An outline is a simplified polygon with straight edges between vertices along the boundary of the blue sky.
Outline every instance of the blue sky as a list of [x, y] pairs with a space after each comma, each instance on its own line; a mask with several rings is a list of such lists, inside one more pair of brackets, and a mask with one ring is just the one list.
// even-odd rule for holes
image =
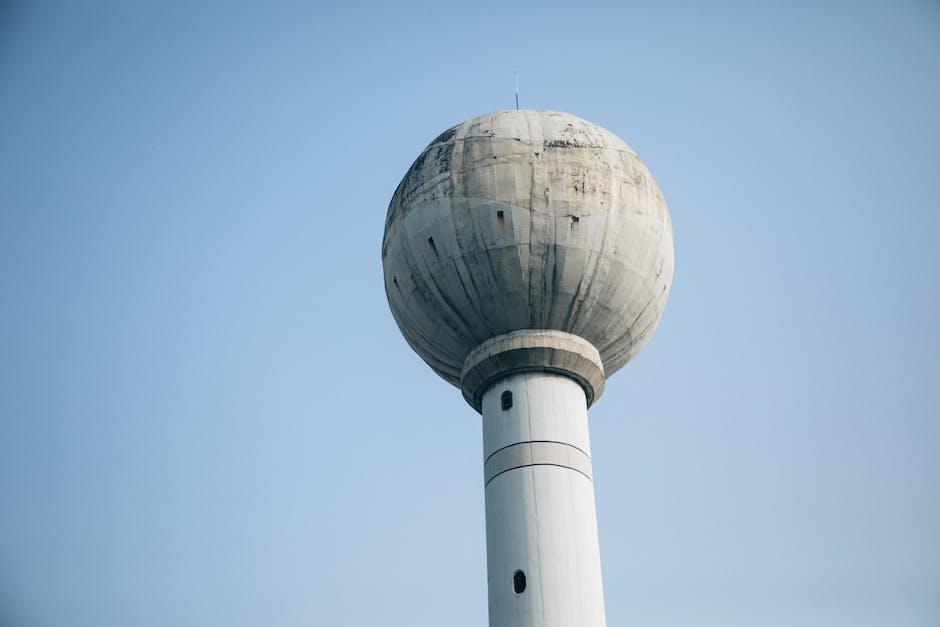
[[280, 3], [0, 2], [0, 624], [17, 627], [475, 625], [487, 624], [480, 418], [406, 346], [385, 304], [379, 249], [387, 202], [410, 163], [436, 134], [467, 117], [512, 106], [516, 72], [522, 107], [568, 111], [612, 130], [640, 153], [665, 194], [675, 225], [678, 271], [662, 324], [639, 357], [611, 379], [591, 418], [600, 538], [609, 625], [934, 627], [940, 620], [940, 421], [938, 415], [940, 175], [940, 9], [934, 2], [678, 3]]

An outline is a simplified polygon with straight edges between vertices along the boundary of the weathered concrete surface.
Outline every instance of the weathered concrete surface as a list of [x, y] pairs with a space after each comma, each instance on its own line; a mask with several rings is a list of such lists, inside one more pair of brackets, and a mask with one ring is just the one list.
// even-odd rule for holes
[[481, 344], [470, 353], [465, 361], [461, 376], [461, 388], [465, 398], [477, 411], [481, 411], [482, 397], [487, 388], [495, 381], [513, 374], [535, 371], [560, 373], [573, 379], [583, 388], [588, 408], [603, 393], [605, 379], [603, 365], [598, 350], [581, 337], [555, 330], [520, 330], [492, 338]]
[[439, 375], [458, 386], [467, 354], [490, 338], [523, 329], [555, 329], [582, 337], [598, 348], [607, 377], [628, 362], [650, 338], [665, 304], [673, 276], [673, 232], [665, 201], [648, 170], [630, 148], [610, 132], [571, 115], [547, 111], [501, 111], [471, 119], [444, 132], [425, 149], [402, 180], [389, 204], [382, 250], [386, 290], [391, 310], [406, 340]]

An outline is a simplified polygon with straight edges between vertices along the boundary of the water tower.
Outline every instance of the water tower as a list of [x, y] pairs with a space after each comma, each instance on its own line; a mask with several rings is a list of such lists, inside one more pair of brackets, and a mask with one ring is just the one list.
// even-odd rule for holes
[[587, 410], [603, 393], [606, 378], [626, 364], [651, 337], [666, 303], [674, 269], [672, 224], [664, 199], [647, 168], [625, 143], [608, 131], [567, 113], [510, 109], [472, 118], [440, 134], [419, 156], [397, 187], [388, 209], [382, 251], [386, 294], [394, 317], [407, 342], [435, 372], [461, 390], [466, 401], [482, 415], [490, 627], [603, 627], [605, 623]]

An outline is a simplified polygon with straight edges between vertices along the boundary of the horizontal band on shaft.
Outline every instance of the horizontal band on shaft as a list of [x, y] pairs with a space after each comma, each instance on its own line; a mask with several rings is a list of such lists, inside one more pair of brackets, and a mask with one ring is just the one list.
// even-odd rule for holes
[[543, 465], [557, 466], [574, 470], [592, 481], [592, 466], [590, 458], [585, 452], [576, 447], [562, 442], [546, 441], [531, 441], [517, 443], [503, 448], [493, 453], [486, 461], [484, 465], [484, 480], [486, 486], [497, 476], [507, 471], [530, 466]]

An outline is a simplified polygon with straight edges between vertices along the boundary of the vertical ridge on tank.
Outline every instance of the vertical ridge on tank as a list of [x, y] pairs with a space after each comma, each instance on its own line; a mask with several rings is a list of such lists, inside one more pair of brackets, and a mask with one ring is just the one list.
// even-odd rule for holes
[[445, 130], [419, 155], [395, 191], [388, 208], [382, 250], [386, 293], [393, 316], [407, 342], [436, 373], [460, 389], [465, 399], [482, 417], [490, 627], [604, 627], [605, 619], [587, 412], [603, 393], [606, 378], [629, 362], [653, 334], [668, 297], [674, 270], [673, 233], [670, 215], [656, 183], [635, 152], [609, 131], [568, 114], [550, 111], [510, 110], [482, 115]]

